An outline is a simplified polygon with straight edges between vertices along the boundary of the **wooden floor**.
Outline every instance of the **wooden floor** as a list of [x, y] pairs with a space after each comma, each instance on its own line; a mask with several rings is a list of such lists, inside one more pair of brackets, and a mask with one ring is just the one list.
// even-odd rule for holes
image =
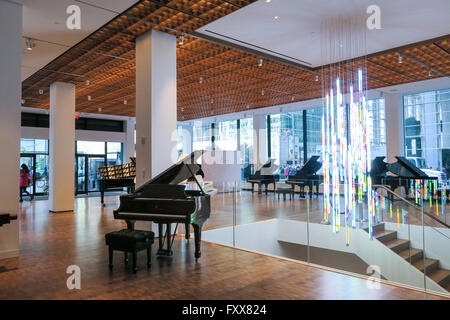
[[[203, 242], [201, 259], [196, 264], [193, 257], [194, 243], [187, 244], [185, 240], [175, 240], [174, 258], [159, 259], [152, 256], [153, 267], [148, 271], [145, 267], [145, 254], [141, 252], [138, 262], [140, 269], [136, 275], [132, 274], [130, 268], [124, 266], [120, 255], [115, 256], [115, 270], [110, 273], [107, 264], [107, 253], [103, 234], [124, 227], [124, 222], [113, 220], [112, 211], [118, 205], [118, 196], [106, 197], [107, 204], [105, 208], [101, 208], [98, 197], [76, 199], [76, 213], [49, 214], [47, 201], [23, 202], [20, 218], [20, 257], [0, 261], [9, 270], [0, 274], [0, 299], [437, 299], [433, 295], [382, 284], [379, 290], [368, 289], [364, 280], [278, 259]], [[281, 202], [278, 208], [266, 198], [248, 194], [241, 198], [239, 223], [288, 215]], [[70, 291], [66, 286], [66, 268], [70, 265], [78, 265], [81, 269], [81, 290]], [[223, 205], [224, 213], [213, 213], [207, 227], [211, 228], [224, 225], [230, 216]], [[218, 206], [221, 200], [219, 195], [214, 201], [214, 206]]]

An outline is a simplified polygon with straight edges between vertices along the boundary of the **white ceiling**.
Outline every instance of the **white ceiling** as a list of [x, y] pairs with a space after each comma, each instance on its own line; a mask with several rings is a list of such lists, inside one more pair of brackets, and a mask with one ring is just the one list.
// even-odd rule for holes
[[[14, 0], [14, 2], [23, 4], [23, 36], [46, 41], [57, 44], [52, 44], [36, 41], [36, 47], [31, 51], [26, 50], [25, 43], [23, 39], [22, 80], [24, 80], [68, 49], [83, 39], [106, 23], [117, 15], [115, 13], [74, 1], [68, 0]], [[122, 12], [138, 1], [136, 0], [84, 0], [87, 2], [117, 12]], [[69, 5], [78, 5], [81, 10], [81, 30], [69, 30], [66, 26], [66, 21], [68, 17], [66, 10]]]
[[[258, 50], [261, 50], [248, 44], [265, 48], [296, 59], [301, 60], [314, 67], [330, 63], [329, 58], [322, 57], [321, 41], [325, 38], [321, 35], [321, 23], [340, 16], [352, 17], [357, 16], [364, 16], [364, 20], [369, 16], [366, 12], [368, 5], [377, 4], [381, 10], [381, 30], [367, 30], [366, 47], [366, 53], [368, 54], [445, 35], [450, 34], [450, 0], [281, 0], [272, 0], [269, 4], [264, 0], [260, 0], [201, 28], [196, 31], [216, 37], [221, 37], [206, 31], [209, 30], [239, 40], [234, 42], [228, 38], [222, 39]], [[278, 15], [278, 19], [273, 18]]]

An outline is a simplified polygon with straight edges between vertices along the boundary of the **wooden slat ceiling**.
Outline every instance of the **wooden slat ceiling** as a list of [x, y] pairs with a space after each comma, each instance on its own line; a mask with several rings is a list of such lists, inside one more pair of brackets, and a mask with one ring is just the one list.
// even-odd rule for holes
[[[49, 109], [49, 85], [56, 81], [76, 83], [76, 112], [100, 113], [106, 114], [135, 116], [135, 38], [153, 28], [173, 34], [189, 33], [256, 0], [173, 0], [169, 1], [147, 0], [138, 3], [31, 76], [23, 82], [22, 95], [27, 107]], [[331, 72], [333, 67], [327, 66], [314, 69], [301, 68], [266, 59], [261, 67], [257, 65], [261, 57], [186, 35], [183, 45], [177, 44], [178, 121], [236, 112], [316, 98], [322, 95], [321, 82], [316, 80], [316, 74]], [[368, 89], [372, 89], [450, 75], [450, 35], [425, 42], [367, 56]], [[340, 67], [346, 70], [352, 69], [354, 62], [343, 62]], [[398, 55], [403, 54], [403, 64], [398, 63]]]

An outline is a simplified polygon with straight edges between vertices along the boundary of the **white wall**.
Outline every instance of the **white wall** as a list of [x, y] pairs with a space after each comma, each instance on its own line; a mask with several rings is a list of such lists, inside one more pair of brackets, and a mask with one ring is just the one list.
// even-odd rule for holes
[[[22, 32], [22, 6], [18, 4], [6, 1], [0, 1], [0, 149], [2, 153], [0, 165], [0, 213], [8, 213], [19, 214], [19, 161], [20, 139], [20, 116], [21, 82]], [[19, 255], [19, 221], [13, 221], [12, 224], [0, 227], [0, 259]]]

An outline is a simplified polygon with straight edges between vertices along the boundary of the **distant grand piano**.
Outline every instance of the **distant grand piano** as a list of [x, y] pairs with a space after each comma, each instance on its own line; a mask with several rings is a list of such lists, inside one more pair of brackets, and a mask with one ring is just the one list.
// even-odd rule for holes
[[[195, 151], [141, 186], [133, 193], [129, 195], [124, 195], [120, 197], [120, 207], [114, 211], [114, 218], [126, 220], [129, 229], [134, 229], [135, 221], [151, 221], [158, 223], [159, 239], [159, 246], [158, 255], [162, 255], [171, 256], [173, 239], [171, 232], [171, 223], [183, 223], [186, 227], [186, 239], [189, 239], [189, 226], [191, 223], [194, 229], [195, 245], [195, 259], [200, 258], [201, 254], [200, 248], [202, 227], [204, 223], [210, 216], [210, 195], [206, 193], [197, 179], [196, 176], [200, 169], [196, 162], [204, 151]], [[196, 181], [195, 187], [187, 189], [185, 185], [179, 184], [190, 179]], [[166, 224], [166, 232], [163, 238], [163, 225]], [[166, 250], [163, 247], [165, 241], [167, 245]]]
[[[409, 194], [410, 182], [412, 180], [436, 180], [438, 177], [431, 177], [417, 167], [405, 157], [396, 156], [397, 162], [390, 164], [384, 162], [385, 156], [377, 157], [372, 161], [370, 176], [371, 176], [373, 185], [388, 185], [392, 191], [399, 187], [404, 187], [406, 194]], [[391, 175], [387, 174], [391, 172]]]
[[265, 185], [265, 192], [267, 196], [268, 190], [268, 185], [273, 184], [275, 190], [276, 183], [279, 179], [279, 175], [276, 173], [278, 169], [278, 165], [276, 165], [274, 159], [269, 159], [261, 168], [261, 169], [256, 171], [254, 175], [250, 175], [247, 181], [252, 184], [252, 193], [254, 190], [254, 185], [257, 184], [258, 186], [258, 194], [261, 194], [262, 185]]
[[312, 196], [313, 190], [314, 185], [316, 189], [316, 195], [320, 194], [319, 193], [319, 186], [323, 181], [323, 175], [316, 175], [317, 171], [323, 166], [318, 160], [321, 156], [312, 156], [303, 166], [300, 170], [297, 171], [295, 175], [289, 176], [286, 182], [288, 184], [290, 184], [293, 189], [298, 185], [300, 189], [301, 195], [304, 195], [304, 187], [308, 185], [310, 196]]
[[136, 175], [135, 162], [135, 158], [130, 158], [131, 162], [123, 165], [117, 165], [103, 166], [98, 169], [102, 179], [98, 180], [99, 182], [99, 189], [101, 196], [101, 203], [104, 204], [104, 193], [107, 189], [118, 188], [122, 188], [127, 187], [128, 194], [134, 190], [135, 184], [134, 180]]

